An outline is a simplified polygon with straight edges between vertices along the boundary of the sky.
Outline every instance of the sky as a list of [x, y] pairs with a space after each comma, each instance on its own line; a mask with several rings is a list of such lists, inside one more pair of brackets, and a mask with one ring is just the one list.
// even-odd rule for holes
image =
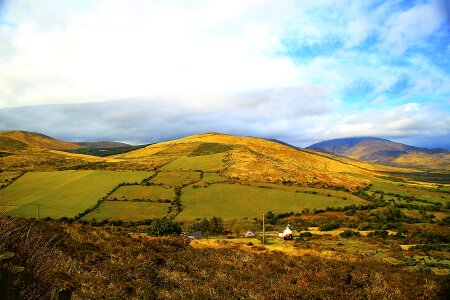
[[36, 131], [66, 140], [113, 140], [134, 143], [151, 143], [209, 131], [279, 139], [298, 146], [307, 146], [315, 142], [335, 138], [362, 136], [381, 137], [418, 146], [450, 148], [450, 3], [446, 0], [417, 1], [377, 0], [354, 1], [308, 0], [172, 1], [60, 0], [0, 0], [0, 130], [25, 130]]

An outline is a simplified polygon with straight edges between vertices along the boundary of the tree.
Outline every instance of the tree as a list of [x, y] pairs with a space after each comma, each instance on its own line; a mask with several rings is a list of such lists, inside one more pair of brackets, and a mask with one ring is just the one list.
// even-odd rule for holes
[[181, 229], [179, 225], [175, 223], [168, 219], [156, 219], [154, 220], [153, 220], [149, 228], [148, 229], [148, 234], [152, 235], [153, 236], [163, 236], [168, 235], [179, 234], [181, 233]]
[[210, 221], [210, 226], [209, 231], [211, 234], [212, 235], [219, 235], [223, 233], [224, 229], [223, 221], [221, 217], [216, 217], [214, 216]]

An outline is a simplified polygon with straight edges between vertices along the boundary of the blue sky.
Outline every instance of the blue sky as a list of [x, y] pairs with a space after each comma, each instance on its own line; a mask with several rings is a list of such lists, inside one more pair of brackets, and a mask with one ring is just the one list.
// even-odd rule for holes
[[[67, 139], [111, 139], [134, 142], [148, 142], [208, 131], [215, 131], [278, 138], [300, 146], [326, 139], [356, 136], [376, 136], [420, 146], [450, 148], [450, 3], [444, 0], [422, 1], [340, 1], [322, 0], [286, 1], [253, 0], [233, 1], [120, 1], [110, 0], [88, 1], [56, 1], [2, 0], [0, 7], [0, 129], [20, 129], [38, 131]], [[100, 110], [89, 119], [85, 110], [95, 109]], [[42, 110], [55, 118], [43, 122]], [[123, 105], [109, 104], [105, 101], [119, 99]], [[84, 126], [70, 126], [82, 118]], [[129, 106], [122, 114], [111, 107], [124, 109]], [[79, 114], [69, 111], [79, 106]], [[148, 118], [142, 117], [142, 112], [148, 112]], [[140, 123], [130, 119], [140, 117]]]

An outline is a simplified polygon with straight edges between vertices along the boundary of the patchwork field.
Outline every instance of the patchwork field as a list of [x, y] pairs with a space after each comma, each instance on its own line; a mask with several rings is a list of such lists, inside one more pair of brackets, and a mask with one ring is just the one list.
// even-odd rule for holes
[[428, 201], [439, 202], [444, 203], [450, 200], [450, 194], [443, 190], [441, 191], [436, 188], [428, 188], [425, 186], [420, 186], [414, 185], [395, 182], [386, 180], [382, 180], [372, 179], [373, 186], [370, 190], [377, 191], [381, 191], [385, 193], [391, 193], [400, 195], [405, 196], [412, 196], [418, 199]]
[[161, 184], [165, 186], [174, 187], [179, 187], [185, 184], [195, 183], [193, 182], [200, 180], [201, 172], [194, 172], [186, 171], [188, 172], [175, 171], [170, 172], [159, 172], [156, 177], [151, 180], [151, 183], [156, 184]]
[[289, 212], [293, 211], [298, 212], [306, 208], [313, 209], [324, 209], [327, 207], [334, 207], [345, 206], [353, 204], [363, 204], [368, 203], [361, 199], [344, 199], [331, 196], [318, 195], [306, 193], [297, 193], [294, 191], [277, 189], [263, 188], [247, 185], [243, 185], [222, 183], [218, 183], [205, 187], [200, 187], [196, 188], [189, 186], [183, 189], [182, 198], [182, 212], [176, 217], [180, 220], [194, 220], [198, 218], [209, 218], [215, 216], [220, 216], [225, 219], [241, 219], [246, 217], [251, 218], [258, 216], [268, 211], [272, 211], [276, 213]]
[[148, 219], [161, 218], [167, 215], [168, 209], [171, 203], [147, 202], [116, 201], [105, 201], [97, 208], [82, 218], [84, 220], [90, 220], [94, 219], [98, 221], [109, 220], [119, 220], [127, 222], [138, 221]]
[[175, 190], [172, 188], [165, 188], [161, 186], [126, 185], [128, 186], [122, 186], [108, 196], [107, 200], [154, 200], [152, 201], [161, 200], [173, 200], [175, 196]]
[[40, 217], [50, 217], [54, 218], [67, 217], [74, 217], [79, 213], [93, 206], [98, 200], [106, 195], [116, 186], [121, 183], [126, 182], [130, 183], [139, 182], [153, 174], [153, 172], [130, 172], [108, 171], [99, 171], [87, 170], [85, 171], [66, 171], [44, 172], [29, 172], [18, 179], [5, 189], [0, 190], [1, 208], [5, 214], [14, 216], [29, 217], [36, 217], [37, 213], [37, 204], [39, 204], [39, 209]]

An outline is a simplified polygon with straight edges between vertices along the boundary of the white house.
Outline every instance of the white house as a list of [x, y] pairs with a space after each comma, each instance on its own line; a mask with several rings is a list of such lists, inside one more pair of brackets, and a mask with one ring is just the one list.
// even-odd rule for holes
[[281, 237], [285, 240], [292, 240], [293, 238], [293, 234], [291, 226], [288, 224], [284, 230], [284, 231], [279, 233], [279, 237]]

